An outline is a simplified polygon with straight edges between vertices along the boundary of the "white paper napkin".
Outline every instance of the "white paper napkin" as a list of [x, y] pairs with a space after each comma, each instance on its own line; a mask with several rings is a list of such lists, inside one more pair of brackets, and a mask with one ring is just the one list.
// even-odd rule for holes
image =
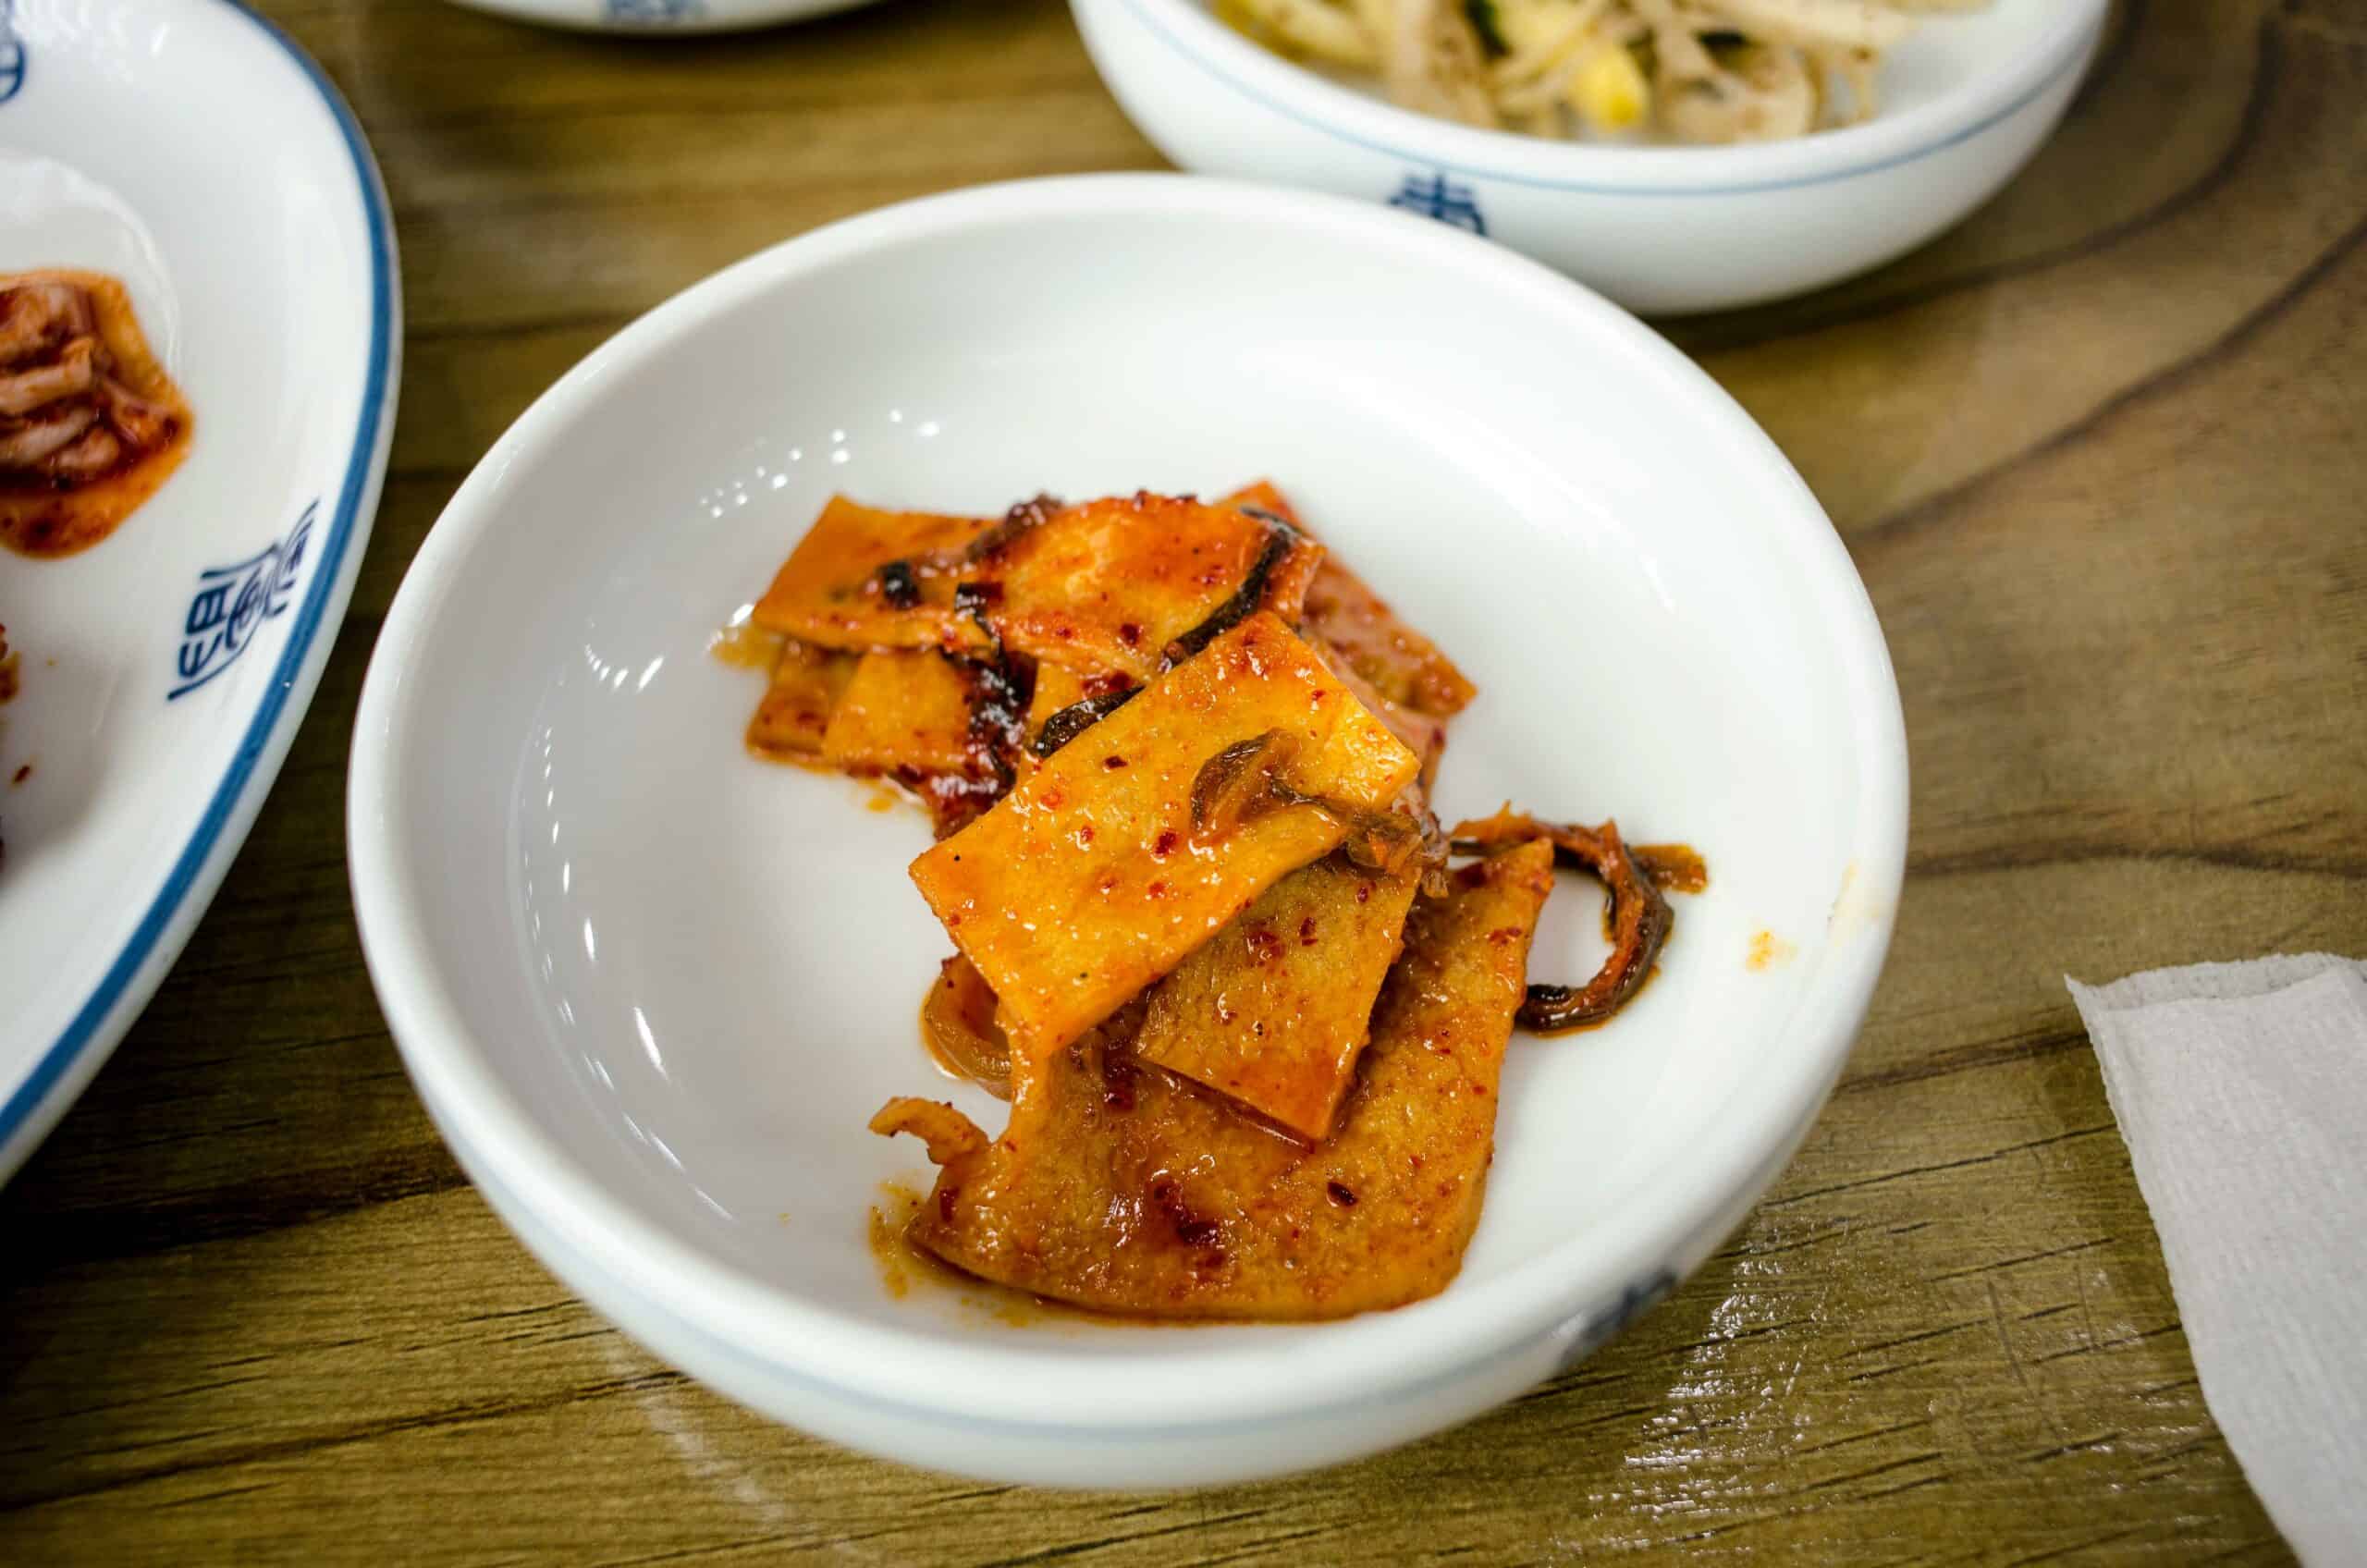
[[2261, 1500], [2299, 1555], [2314, 1568], [2367, 1562], [2367, 963], [2313, 953], [2141, 973], [2101, 987], [2068, 982], [2102, 1064], [2110, 1100], [2155, 1225], [2206, 1401]]

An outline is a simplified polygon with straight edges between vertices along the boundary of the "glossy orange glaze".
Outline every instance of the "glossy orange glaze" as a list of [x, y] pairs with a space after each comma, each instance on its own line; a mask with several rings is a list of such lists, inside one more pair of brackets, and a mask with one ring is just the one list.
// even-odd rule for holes
[[1655, 884], [1666, 890], [1692, 894], [1703, 893], [1709, 886], [1709, 873], [1704, 859], [1689, 846], [1682, 843], [1630, 845], [1629, 853]]
[[[1046, 723], [1055, 715], [1093, 694], [1093, 684], [1085, 678], [1055, 664], [1040, 663], [1036, 666], [1031, 704], [1024, 719], [1024, 731], [1031, 744], [1040, 735]], [[1041, 764], [1031, 749], [1023, 748], [1016, 760], [1019, 775], [1024, 778]]]
[[911, 1290], [910, 1264], [914, 1251], [904, 1240], [904, 1231], [919, 1202], [918, 1194], [912, 1194], [910, 1203], [897, 1201], [905, 1195], [898, 1192], [890, 1195], [892, 1209], [876, 1205], [870, 1211], [865, 1236], [885, 1292], [892, 1299], [902, 1300]]
[[1538, 915], [1551, 886], [1551, 850], [1530, 843], [1491, 858], [1439, 899], [1416, 903], [1404, 950], [1381, 994], [1358, 1084], [1331, 1140], [1310, 1148], [1257, 1125], [1219, 1098], [1137, 1060], [1131, 1041], [1136, 1008], [1040, 1060], [1016, 1060], [1014, 1109], [1000, 1140], [937, 1135], [950, 1156], [908, 1232], [917, 1243], [978, 1277], [1091, 1308], [1176, 1317], [1319, 1318], [1402, 1305], [1435, 1293], [1453, 1277], [1478, 1215], [1491, 1151], [1499, 1074]]
[[788, 643], [782, 635], [754, 622], [753, 619], [742, 619], [722, 628], [710, 638], [707, 648], [710, 656], [730, 667], [770, 671], [776, 668]]
[[1336, 853], [1282, 879], [1153, 989], [1136, 1049], [1142, 1058], [1220, 1092], [1312, 1143], [1327, 1136], [1365, 1045], [1375, 999], [1400, 949], [1404, 924], [1420, 877], [1418, 864], [1389, 875], [1361, 869]]
[[1026, 725], [1030, 737], [1034, 736], [1053, 715], [1083, 700], [1092, 692], [1086, 678], [1057, 665], [1038, 665]]
[[1274, 484], [1262, 479], [1221, 497], [1217, 505], [1236, 508], [1250, 508], [1280, 519], [1302, 535], [1287, 558], [1274, 572], [1263, 605], [1296, 626], [1302, 621], [1306, 598], [1328, 554], [1323, 546], [1309, 534], [1294, 508]]
[[1558, 864], [1584, 869], [1606, 888], [1605, 934], [1613, 949], [1594, 975], [1579, 986], [1552, 981], [1532, 984], [1518, 1020], [1524, 1029], [1553, 1035], [1598, 1023], [1615, 1013], [1650, 980], [1674, 922], [1673, 911], [1655, 882], [1625, 845], [1613, 820], [1596, 826], [1548, 822], [1515, 811], [1507, 803], [1488, 818], [1461, 821], [1450, 832], [1455, 849], [1465, 852], [1496, 852], [1508, 844], [1543, 840], [1552, 844]]
[[1426, 791], [1431, 787], [1445, 748], [1448, 720], [1388, 699], [1358, 672], [1354, 662], [1339, 650], [1325, 644], [1318, 636], [1303, 629], [1303, 635], [1322, 654], [1330, 668], [1420, 760], [1419, 784]]
[[1139, 1317], [1089, 1309], [991, 1283], [945, 1262], [913, 1241], [908, 1231], [929, 1194], [901, 1180], [892, 1180], [879, 1183], [880, 1201], [870, 1207], [865, 1238], [886, 1294], [901, 1302], [919, 1291], [975, 1316], [1007, 1327], [1053, 1332], [1100, 1325], [1183, 1328], [1184, 1324], [1147, 1324]]
[[[835, 495], [785, 561], [751, 615], [758, 626], [821, 646], [850, 649], [932, 647], [983, 648], [986, 638], [953, 605], [956, 573], [935, 560], [958, 554], [990, 525], [986, 519], [873, 508]], [[914, 562], [915, 604], [892, 604], [874, 577], [881, 567], [899, 560]]]
[[[117, 279], [96, 273], [54, 269], [0, 277], [0, 301], [16, 289], [56, 283], [83, 291], [90, 302], [105, 375], [149, 406], [164, 420], [163, 435], [152, 445], [139, 445], [127, 430], [121, 430], [122, 460], [98, 477], [78, 483], [0, 472], [0, 543], [23, 555], [52, 557], [72, 555], [104, 539], [169, 478], [186, 456], [194, 423], [186, 399], [153, 355], [136, 319], [128, 291]], [[13, 423], [0, 415], [0, 432]]]
[[969, 961], [957, 955], [943, 961], [920, 1011], [920, 1033], [924, 1047], [941, 1071], [959, 1081], [976, 1083], [1000, 1097], [1011, 1097], [1010, 1045], [996, 1022], [997, 998]]
[[[773, 637], [776, 653], [767, 687], [745, 730], [745, 744], [758, 754], [780, 760], [812, 760], [819, 755], [833, 710], [856, 669], [856, 655]], [[754, 638], [734, 645], [744, 649]]]
[[981, 762], [971, 738], [971, 686], [956, 662], [932, 650], [881, 650], [864, 655], [830, 712], [820, 752], [826, 764], [854, 773], [892, 773], [902, 768], [927, 773], [964, 773]]
[[923, 773], [901, 769], [892, 778], [896, 785], [917, 800], [930, 816], [933, 831], [939, 840], [959, 832], [986, 813], [1002, 794], [1000, 779], [963, 773]]
[[1288, 498], [1270, 480], [1261, 478], [1228, 494], [1219, 500], [1218, 505], [1233, 508], [1249, 507], [1274, 514], [1303, 532], [1306, 526]]
[[949, 1102], [929, 1100], [919, 1096], [901, 1096], [890, 1100], [870, 1120], [870, 1130], [882, 1135], [910, 1133], [923, 1140], [932, 1162], [943, 1167], [968, 1162], [984, 1154], [987, 1141], [972, 1121]]
[[[1204, 621], [1240, 589], [1271, 537], [1270, 526], [1235, 508], [1206, 505], [1192, 499], [1141, 494], [1095, 500], [1063, 509], [974, 570], [980, 581], [998, 583], [1000, 596], [987, 614], [1011, 649], [1085, 675], [1114, 671], [1143, 682], [1158, 671], [1169, 643]], [[1297, 597], [1275, 605], [1269, 593], [1263, 602], [1289, 621], [1297, 619]]]
[[1378, 812], [1413, 779], [1418, 761], [1331, 675], [1312, 651], [1270, 613], [1253, 616], [1034, 770], [1000, 805], [914, 861], [910, 872], [925, 899], [1000, 998], [1015, 1054], [1038, 1055], [1058, 1047], [1166, 974], [1276, 880], [1338, 846], [1346, 831], [1327, 813], [1305, 805], [1276, 809], [1208, 840], [1196, 835], [1190, 810], [1194, 779], [1217, 752], [1275, 730], [1294, 734], [1300, 742], [1284, 781], [1301, 792]]

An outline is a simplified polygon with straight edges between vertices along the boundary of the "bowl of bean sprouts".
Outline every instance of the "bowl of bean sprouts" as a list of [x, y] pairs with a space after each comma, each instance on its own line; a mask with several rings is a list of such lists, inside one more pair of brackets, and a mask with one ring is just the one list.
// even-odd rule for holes
[[1757, 303], [1817, 288], [1887, 263], [1952, 227], [2002, 188], [2033, 155], [2065, 114], [2105, 30], [2106, 0], [1071, 0], [1098, 69], [1135, 124], [1172, 161], [1188, 169], [1357, 195], [1496, 239], [1549, 263], [1639, 312], [1681, 313]]

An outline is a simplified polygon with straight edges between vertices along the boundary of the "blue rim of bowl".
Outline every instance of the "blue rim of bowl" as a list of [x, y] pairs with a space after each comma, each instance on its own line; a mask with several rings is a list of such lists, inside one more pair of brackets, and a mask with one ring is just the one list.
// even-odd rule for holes
[[248, 21], [295, 62], [330, 112], [349, 149], [368, 233], [372, 273], [371, 340], [357, 429], [337, 500], [309, 588], [247, 731], [201, 819], [135, 930], [81, 1008], [0, 1109], [0, 1148], [5, 1148], [41, 1109], [61, 1077], [96, 1042], [188, 899], [191, 887], [221, 842], [226, 824], [251, 787], [268, 788], [277, 766], [257, 773], [262, 754], [282, 719], [293, 720], [287, 700], [320, 632], [356, 534], [389, 393], [394, 287], [392, 229], [376, 168], [358, 122], [326, 74], [283, 30], [239, 0], [217, 2]]
[[633, 8], [616, 0], [457, 0], [458, 4], [480, 13], [564, 31], [639, 38], [699, 37], [772, 28], [822, 18], [873, 4], [877, 0], [726, 0], [722, 16], [705, 0], [687, 0], [677, 6], [660, 6], [654, 14], [626, 14]]
[[[2083, 69], [2090, 52], [2083, 44], [2069, 50], [2031, 85], [1991, 113], [1932, 141], [1841, 168], [1797, 176], [1720, 185], [1630, 186], [1545, 178], [1466, 162], [1372, 139], [1293, 106], [1257, 89], [1196, 49], [1155, 14], [1157, 7], [1146, 0], [1120, 0], [1136, 21], [1175, 53], [1234, 92], [1267, 110], [1335, 140], [1429, 170], [1529, 188], [1576, 194], [1653, 198], [1732, 196], [1797, 189], [1850, 179], [1914, 163], [1977, 138], [2016, 116], [2057, 86], [2064, 76]], [[1409, 116], [1412, 113], [1376, 102], [1373, 107]], [[1314, 76], [1319, 85], [1333, 85]]]

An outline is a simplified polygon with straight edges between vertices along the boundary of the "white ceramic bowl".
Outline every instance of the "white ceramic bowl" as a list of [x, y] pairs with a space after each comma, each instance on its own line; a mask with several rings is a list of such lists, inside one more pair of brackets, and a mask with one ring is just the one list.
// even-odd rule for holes
[[533, 23], [573, 31], [636, 34], [723, 32], [774, 26], [855, 8], [874, 0], [455, 0], [469, 8]]
[[[425, 1103], [496, 1207], [554, 1270], [638, 1340], [729, 1394], [807, 1429], [920, 1464], [1029, 1482], [1144, 1487], [1261, 1476], [1372, 1452], [1483, 1411], [1569, 1364], [1712, 1250], [1789, 1157], [1842, 1064], [1883, 959], [1902, 871], [1907, 789], [1901, 714], [1879, 628], [1836, 535], [1783, 458], [1705, 375], [1620, 311], [1509, 251], [1361, 202], [1169, 176], [1107, 176], [989, 187], [901, 205], [816, 232], [735, 265], [626, 328], [533, 405], [462, 486], [416, 558], [374, 655], [359, 717], [349, 800], [353, 885], [374, 980]], [[987, 509], [1030, 493], [1217, 488], [1264, 473], [1282, 483], [1319, 533], [1458, 656], [1484, 693], [1457, 722], [1443, 768], [1442, 812], [1487, 812], [1503, 799], [1701, 848], [1713, 888], [1685, 903], [1660, 977], [1609, 1029], [1512, 1047], [1488, 1205], [1461, 1278], [1431, 1302], [1331, 1325], [1176, 1328], [1002, 1320], [951, 1289], [884, 1290], [865, 1231], [883, 1180], [927, 1180], [918, 1149], [863, 1130], [889, 1096], [949, 1093], [988, 1127], [1004, 1108], [935, 1073], [916, 1040], [915, 1007], [948, 944], [904, 875], [928, 837], [917, 813], [865, 811], [866, 787], [750, 760], [739, 737], [761, 682], [703, 652], [712, 631], [758, 589], [834, 488], [894, 505]], [[1582, 886], [1551, 906], [1537, 968], [1573, 975], [1600, 953], [1597, 899]], [[1797, 949], [1790, 962], [1754, 971], [1746, 956], [1761, 930]]]
[[1187, 169], [1328, 190], [1416, 210], [1486, 235], [1563, 269], [1637, 312], [1676, 313], [1761, 302], [1832, 283], [1891, 260], [1961, 219], [2021, 168], [2062, 116], [2101, 34], [2107, 0], [1995, 0], [1982, 12], [1931, 19], [1884, 63], [1883, 112], [1866, 124], [1792, 141], [1735, 148], [1570, 144], [1467, 128], [1409, 112], [1268, 53], [1214, 19], [1204, 0], [1071, 0], [1096, 67], [1134, 122], [1171, 161]]
[[374, 515], [392, 427], [399, 343], [399, 289], [386, 201], [361, 131], [320, 70], [268, 22], [224, 0], [0, 0], [0, 274], [55, 266], [95, 269], [123, 279], [148, 340], [191, 404], [194, 427], [186, 460], [108, 539], [67, 558], [30, 559], [0, 550], [0, 617], [22, 667], [22, 692], [0, 716], [0, 1179], [15, 1170], [103, 1063], [181, 950], [255, 817], [334, 643]]

